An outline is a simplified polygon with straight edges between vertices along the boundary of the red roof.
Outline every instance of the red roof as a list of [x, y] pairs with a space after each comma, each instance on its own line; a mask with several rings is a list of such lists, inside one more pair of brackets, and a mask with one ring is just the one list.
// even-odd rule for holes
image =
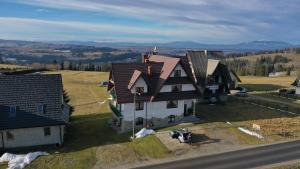
[[[181, 83], [181, 79], [184, 85], [189, 83], [187, 82], [194, 84], [192, 79], [188, 77], [180, 77], [176, 80], [174, 77], [170, 78], [169, 77], [172, 72], [178, 64], [183, 64], [179, 61], [182, 59], [177, 58], [159, 55], [152, 55], [147, 63], [112, 63], [111, 79], [109, 79], [114, 81], [114, 88], [116, 92], [117, 102], [120, 103], [128, 103], [133, 102], [133, 95], [130, 90], [141, 76], [146, 82], [148, 86], [148, 92], [140, 96], [139, 96], [137, 100], [149, 101], [168, 100], [172, 99], [173, 96], [170, 97], [166, 94], [159, 93], [160, 90], [165, 83], [170, 84], [177, 83]], [[192, 91], [187, 94], [186, 92], [181, 92], [176, 94], [176, 99], [192, 99], [201, 94], [196, 91]], [[148, 66], [151, 66], [152, 75], [148, 75]], [[185, 65], [181, 65], [185, 69], [187, 69]], [[185, 71], [189, 74], [188, 70]]]

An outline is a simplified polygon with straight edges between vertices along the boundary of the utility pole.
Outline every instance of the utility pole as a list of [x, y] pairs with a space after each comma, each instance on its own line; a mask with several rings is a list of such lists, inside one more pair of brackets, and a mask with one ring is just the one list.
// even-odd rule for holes
[[134, 107], [133, 120], [133, 134], [132, 138], [134, 141], [135, 137], [135, 118], [136, 104], [136, 90], [134, 93], [134, 102], [133, 109]]
[[134, 141], [135, 137], [135, 121], [136, 107], [136, 94], [140, 95], [141, 94], [135, 91], [134, 94], [134, 102], [133, 109], [134, 107], [133, 118], [133, 134], [132, 138]]

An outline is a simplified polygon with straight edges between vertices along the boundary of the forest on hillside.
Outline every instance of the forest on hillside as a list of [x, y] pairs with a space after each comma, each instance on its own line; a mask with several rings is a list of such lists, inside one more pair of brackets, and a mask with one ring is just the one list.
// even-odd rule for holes
[[257, 57], [255, 61], [244, 59], [235, 58], [231, 59], [228, 59], [224, 61], [225, 63], [229, 68], [230, 69], [234, 71], [239, 75], [244, 76], [269, 76], [269, 73], [282, 72], [286, 72], [286, 75], [291, 75], [291, 71], [294, 71], [295, 68], [293, 64], [290, 63], [291, 60], [279, 54], [278, 54], [274, 56], [276, 57], [266, 56], [262, 56], [258, 58]]

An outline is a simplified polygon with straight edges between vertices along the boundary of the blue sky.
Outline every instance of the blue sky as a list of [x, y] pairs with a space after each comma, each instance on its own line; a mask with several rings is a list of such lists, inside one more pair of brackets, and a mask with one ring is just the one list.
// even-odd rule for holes
[[36, 40], [41, 41], [66, 41], [73, 40], [80, 41], [147, 42], [193, 41], [203, 43], [219, 43], [225, 44], [256, 40], [265, 40], [284, 41], [292, 43], [300, 44], [300, 0], [253, 0], [161, 0], [157, 1], [153, 0], [0, 0], [0, 39]]

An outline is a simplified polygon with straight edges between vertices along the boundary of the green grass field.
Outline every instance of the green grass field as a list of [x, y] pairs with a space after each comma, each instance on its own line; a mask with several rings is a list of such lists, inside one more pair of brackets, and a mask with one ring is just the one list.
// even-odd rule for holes
[[[108, 126], [108, 121], [112, 115], [107, 102], [103, 103], [108, 97], [106, 90], [106, 87], [101, 87], [98, 85], [101, 80], [108, 80], [108, 73], [98, 72], [61, 71], [58, 72], [54, 71], [46, 73], [62, 73], [64, 89], [67, 91], [70, 98], [70, 105], [74, 107], [74, 111], [71, 117], [71, 123], [67, 130], [65, 138], [65, 143], [63, 147], [58, 149], [48, 148], [44, 149], [52, 155], [40, 157], [27, 167], [25, 169], [89, 169], [94, 167], [97, 168], [113, 168], [114, 166], [136, 162], [141, 159], [146, 159], [166, 157], [169, 153], [168, 149], [154, 136], [150, 136], [131, 142], [129, 133], [122, 134], [118, 134]], [[6, 168], [6, 164], [1, 164], [0, 168]], [[131, 160], [127, 161], [129, 157]]]

